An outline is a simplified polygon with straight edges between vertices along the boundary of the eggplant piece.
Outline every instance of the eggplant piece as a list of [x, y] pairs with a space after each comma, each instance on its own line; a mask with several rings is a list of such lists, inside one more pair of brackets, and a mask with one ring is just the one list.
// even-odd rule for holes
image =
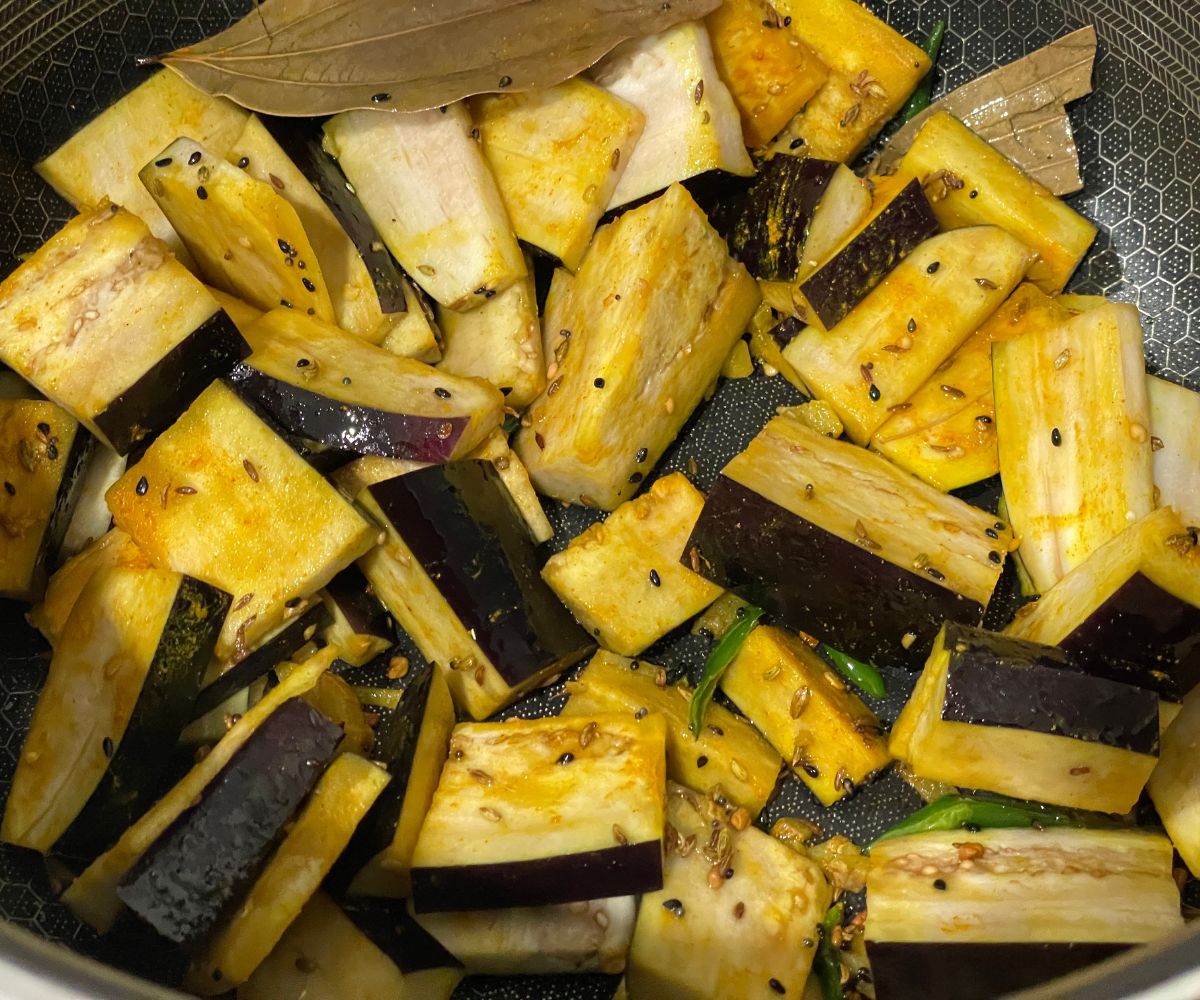
[[159, 782], [170, 751], [185, 723], [230, 599], [225, 594], [173, 572], [154, 569], [144, 558], [139, 566], [113, 566], [98, 571], [83, 588], [56, 643], [47, 679], [40, 694], [7, 801], [0, 840], [46, 853], [55, 845], [75, 853], [99, 853], [160, 793]]
[[240, 333], [245, 337], [245, 331], [264, 314], [262, 310], [229, 293], [210, 285], [205, 285], [206, 289], [234, 324]]
[[0, 284], [0, 358], [70, 413], [103, 442], [122, 455], [171, 424], [214, 378], [221, 376], [250, 351], [247, 344], [207, 292], [134, 215], [106, 203], [74, 218]]
[[703, 507], [703, 495], [679, 472], [657, 479], [648, 491], [616, 508], [604, 522], [592, 526], [570, 541], [566, 549], [552, 556], [542, 569], [542, 577], [585, 628], [597, 637], [604, 648], [633, 657], [718, 599], [722, 590], [681, 563], [689, 535]]
[[500, 392], [480, 380], [460, 377], [378, 348], [338, 328], [282, 307], [266, 314], [247, 332], [254, 353], [231, 374], [230, 381], [245, 400], [294, 435], [341, 452], [438, 462], [462, 456], [479, 444], [500, 422], [504, 403]]
[[1148, 784], [1149, 795], [1176, 849], [1193, 875], [1200, 871], [1200, 772], [1196, 750], [1200, 743], [1200, 687], [1184, 699], [1181, 710], [1162, 735], [1158, 762]]
[[999, 228], [979, 227], [940, 234], [919, 245], [835, 327], [827, 332], [810, 326], [784, 349], [784, 356], [817, 397], [829, 401], [838, 412], [851, 439], [864, 446], [893, 411], [904, 404], [935, 371], [1006, 299], [1023, 277], [1030, 263], [1029, 249]]
[[394, 626], [383, 604], [370, 592], [370, 585], [356, 566], [350, 566], [337, 575], [324, 590], [321, 598], [330, 619], [321, 636], [325, 643], [337, 646], [340, 660], [351, 666], [362, 666], [392, 646], [396, 639]]
[[108, 531], [111, 526], [111, 514], [104, 499], [106, 491], [126, 470], [128, 459], [103, 445], [95, 443], [81, 473], [78, 498], [68, 521], [57, 554], [59, 564], [74, 556]]
[[690, 732], [688, 714], [692, 691], [683, 684], [658, 687], [659, 667], [644, 660], [631, 660], [601, 649], [577, 678], [566, 685], [568, 700], [561, 714], [569, 717], [624, 712], [639, 720], [650, 713], [662, 715], [667, 722], [667, 778], [703, 792], [718, 786], [729, 801], [748, 810], [752, 818], [757, 818], [774, 792], [782, 763], [779, 755], [753, 727], [720, 704], [711, 704], [705, 714], [707, 723], [697, 735]]
[[1020, 556], [1038, 591], [1043, 592], [1103, 544], [1154, 508], [1149, 407], [1144, 373], [1143, 334], [1136, 306], [1109, 304], [1070, 318], [1066, 323], [993, 345], [993, 373], [1000, 470], [1013, 529], [1020, 538]]
[[821, 266], [856, 233], [870, 221], [873, 207], [873, 189], [878, 189], [878, 181], [873, 185], [867, 183], [843, 164], [839, 164], [814, 212], [805, 244], [805, 253], [799, 277], [803, 279]]
[[138, 178], [138, 172], [147, 161], [180, 135], [188, 135], [223, 156], [242, 128], [249, 114], [231, 101], [204, 93], [171, 71], [161, 70], [128, 92], [35, 166], [37, 173], [78, 210], [83, 211], [108, 199], [137, 216], [187, 265], [191, 262], [179, 237]]
[[473, 99], [470, 108], [485, 158], [490, 167], [517, 237], [558, 259], [572, 271], [576, 269], [642, 133], [646, 118], [639, 109], [579, 77], [553, 87], [528, 92], [485, 95]]
[[491, 463], [475, 460], [430, 467], [372, 485], [358, 501], [385, 531], [387, 541], [363, 558], [359, 564], [378, 596], [427, 659], [440, 664], [457, 705], [475, 718], [483, 719], [549, 677], [586, 655], [592, 644], [540, 577], [532, 541], [512, 500]]
[[28, 601], [38, 600], [45, 590], [49, 565], [56, 560], [81, 493], [83, 478], [94, 440], [67, 412], [48, 400], [0, 400], [0, 479], [4, 483], [0, 498], [0, 597]]
[[471, 138], [472, 123], [461, 101], [441, 109], [405, 114], [382, 115], [368, 111], [349, 111], [333, 116], [324, 123], [324, 148], [334, 156], [384, 243], [412, 278], [441, 305], [469, 310], [525, 275], [525, 264], [494, 179], [478, 144]]
[[1172, 508], [1160, 508], [1108, 541], [1046, 591], [1037, 602], [1023, 606], [1006, 632], [1013, 637], [1059, 646], [1071, 652], [1114, 657], [1171, 677], [1183, 694], [1200, 683], [1200, 548], [1195, 529], [1186, 527]]
[[544, 393], [531, 405], [514, 445], [541, 494], [610, 510], [633, 494], [704, 396], [759, 302], [759, 292], [746, 270], [729, 257], [727, 247], [684, 188], [675, 185], [661, 197], [627, 213], [598, 232], [580, 270], [546, 308], [547, 330], [571, 331], [547, 352], [559, 369]]
[[637, 912], [637, 899], [631, 895], [554, 905], [456, 912], [418, 914], [415, 919], [437, 942], [462, 962], [469, 975], [544, 975], [590, 973], [617, 974], [624, 970]]
[[891, 760], [879, 720], [809, 644], [773, 627], [760, 625], [749, 634], [720, 679], [720, 688], [766, 737], [800, 779], [826, 807], [834, 804], [874, 778]]
[[651, 891], [661, 887], [665, 773], [665, 721], [650, 715], [639, 722], [621, 715], [459, 724], [451, 737], [450, 751], [411, 861], [412, 901], [416, 913], [541, 906]]
[[330, 878], [337, 883], [348, 883], [348, 895], [406, 898], [409, 894], [412, 856], [423, 821], [431, 803], [448, 750], [449, 737], [456, 720], [449, 689], [441, 672], [431, 664], [410, 680], [399, 703], [384, 715], [377, 727], [373, 758], [382, 762], [392, 776], [392, 782], [359, 827]]
[[1187, 524], [1200, 524], [1200, 436], [1193, 432], [1200, 424], [1200, 394], [1156, 376], [1147, 375], [1147, 391], [1149, 407], [1153, 474], [1156, 502], [1161, 505], [1175, 507]]
[[351, 753], [342, 753], [325, 771], [292, 826], [234, 914], [217, 931], [192, 964], [185, 979], [185, 989], [201, 995], [218, 995], [244, 983], [275, 947], [292, 921], [298, 916], [361, 821], [390, 780], [388, 773], [376, 764]]
[[889, 749], [920, 777], [1064, 806], [1121, 814], [1133, 808], [1156, 763], [1160, 727], [1158, 694], [1138, 685], [1136, 672], [1115, 673], [1096, 658], [1069, 656], [1058, 648], [948, 622], [936, 641], [915, 689], [892, 730]]
[[407, 307], [406, 312], [394, 321], [392, 327], [379, 344], [394, 354], [435, 365], [442, 357], [442, 335], [436, 321], [433, 300], [405, 277], [404, 295]]
[[878, 1000], [935, 996], [983, 998], [1040, 984], [1044, 978], [1070, 971], [1132, 945], [1153, 940], [1181, 926], [1179, 893], [1171, 875], [1171, 845], [1164, 836], [1146, 832], [1055, 828], [932, 832], [890, 839], [873, 846], [867, 888], [871, 914], [866, 929], [866, 945]]
[[918, 83], [932, 69], [928, 55], [867, 9], [853, 0], [775, 0], [773, 8], [800, 40], [812, 47], [829, 69], [829, 80], [779, 134], [770, 147], [774, 152], [801, 150], [809, 155], [844, 163], [851, 161], [901, 108]]
[[814, 273], [804, 279], [798, 287], [825, 328], [832, 328], [842, 321], [886, 276], [892, 269], [921, 243], [938, 233], [938, 223], [920, 184], [915, 180], [908, 183], [875, 211], [866, 226]]
[[[377, 1000], [406, 996], [409, 985], [398, 966], [324, 893], [318, 892], [312, 896], [269, 954], [237, 991], [238, 1000]], [[449, 993], [439, 999], [430, 992], [428, 1000], [449, 1000]]]
[[108, 492], [107, 499], [115, 521], [155, 563], [208, 582], [234, 596], [234, 606], [224, 625], [215, 655], [224, 660], [240, 658], [288, 616], [285, 602], [313, 594], [373, 545], [376, 530], [222, 382], [212, 384], [171, 428], [164, 432]]
[[[819, 925], [832, 896], [819, 865], [754, 826], [743, 827], [734, 810], [681, 787], [670, 784], [667, 797], [669, 830], [663, 888], [642, 898], [625, 978], [629, 1000], [654, 1000], [667, 996], [681, 1000], [746, 1000], [780, 994], [802, 997], [815, 952]], [[713, 871], [727, 875], [714, 887]]]
[[797, 277], [804, 254], [804, 244], [813, 215], [838, 165], [825, 160], [781, 154], [761, 164], [756, 177], [745, 187], [718, 203], [709, 214], [712, 225], [728, 242], [732, 256], [743, 263], [756, 279], [790, 282]]
[[531, 273], [469, 312], [460, 313], [444, 308], [438, 310], [438, 321], [443, 337], [443, 354], [437, 370], [460, 376], [470, 376], [488, 381], [504, 393], [506, 405], [514, 410], [521, 411], [540, 394], [547, 384], [542, 353], [542, 340], [533, 280]]
[[149, 847], [121, 881], [117, 893], [120, 900], [161, 935], [178, 944], [194, 944], [209, 934], [229, 907], [251, 883], [282, 836], [284, 828], [323, 773], [343, 736], [340, 729], [298, 698], [277, 707], [200, 794], [199, 801], [178, 816]]
[[1013, 536], [1007, 526], [986, 512], [932, 488], [868, 451], [825, 437], [791, 416], [776, 417], [721, 473], [692, 532], [685, 558], [690, 565], [694, 552], [701, 574], [776, 614], [783, 623], [808, 632], [856, 659], [883, 664], [899, 663], [918, 668], [944, 619], [978, 624], [996, 586]]
[[[898, 465], [945, 492], [989, 478], [1000, 471], [996, 434], [991, 353], [993, 343], [1056, 327], [1069, 318], [1070, 312], [1030, 283], [1022, 283], [1010, 298], [875, 432], [870, 446]], [[957, 392], [947, 392], [944, 386], [953, 387]]]
[[754, 174], [754, 167], [744, 145], [738, 108], [717, 71], [709, 38], [702, 23], [692, 22], [676, 25], [656, 35], [630, 40], [617, 47], [589, 72], [596, 85], [639, 109], [645, 117], [644, 128], [605, 207], [610, 211], [661, 191], [679, 182], [714, 170], [747, 177]]
[[242, 658], [231, 664], [219, 663], [217, 675], [210, 678], [198, 694], [191, 715], [191, 719], [199, 719], [225, 702], [234, 694], [245, 689], [303, 648], [321, 630], [332, 626], [332, 615], [323, 601], [310, 600], [292, 607], [285, 607], [286, 620], [266, 636]]
[[126, 830], [116, 844], [92, 863], [67, 889], [61, 900], [81, 919], [103, 934], [110, 930], [124, 908], [118, 894], [118, 887], [143, 856], [176, 821], [192, 807], [210, 784], [238, 754], [278, 708], [311, 688], [334, 659], [333, 650], [317, 653], [287, 675], [229, 729], [224, 738], [167, 793]]
[[704, 20], [711, 42], [716, 68], [729, 89], [740, 114], [745, 144], [753, 149], [765, 145], [816, 95], [829, 77], [828, 69], [815, 50], [782, 24], [765, 18], [763, 5], [757, 0], [727, 0]]
[[991, 224], [1003, 228], [1037, 253], [1027, 277], [1050, 296], [1061, 291], [1095, 239], [1096, 227], [1064, 202], [1050, 194], [963, 123], [947, 112], [937, 112], [926, 121], [899, 165], [897, 175], [922, 181], [941, 225], [947, 229]]

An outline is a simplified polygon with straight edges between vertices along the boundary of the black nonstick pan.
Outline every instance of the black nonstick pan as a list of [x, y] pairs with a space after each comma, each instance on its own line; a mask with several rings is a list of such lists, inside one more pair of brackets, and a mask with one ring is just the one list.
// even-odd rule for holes
[[[935, 94], [950, 89], [1086, 23], [1095, 25], [1101, 41], [1095, 93], [1070, 109], [1087, 188], [1069, 200], [1102, 231], [1070, 289], [1136, 303], [1143, 317], [1149, 370], [1195, 389], [1200, 386], [1200, 198], [1193, 190], [1200, 173], [1200, 0], [868, 0], [869, 7], [910, 38], [923, 37], [939, 17], [949, 22]], [[251, 8], [244, 0], [0, 0], [0, 276], [65, 222], [71, 211], [33, 172], [30, 166], [148, 74], [136, 60], [189, 43], [226, 26]], [[0, 851], [0, 941], [0, 997], [146, 997], [172, 995], [151, 984], [178, 981], [179, 968], [151, 934], [100, 939], [57, 902], [42, 859], [8, 848]], [[777, 406], [798, 400], [795, 390], [778, 378], [755, 377], [727, 383], [700, 409], [657, 471], [686, 470], [701, 489], [710, 485], [720, 467], [756, 433]], [[22, 620], [20, 609], [0, 602], [0, 802], [6, 794], [48, 659], [44, 645]], [[921, 803], [899, 777], [888, 775], [826, 811], [796, 781], [787, 785], [761, 818], [766, 826], [782, 815], [805, 816], [829, 834], [843, 833], [860, 842], [870, 839]], [[1193, 934], [1169, 947], [1133, 953], [1075, 986], [1058, 985], [1046, 996], [1125, 997], [1160, 983], [1164, 1000], [1200, 997], [1200, 936]], [[612, 996], [614, 976], [464, 980], [455, 998], [581, 1000]], [[696, 669], [706, 651], [701, 640], [683, 634], [665, 640], [656, 657], [677, 672]], [[548, 505], [559, 547], [594, 519], [587, 511]], [[904, 671], [888, 670], [890, 700], [873, 704], [885, 722], [894, 719], [912, 681]], [[544, 714], [557, 706], [554, 688], [515, 708], [521, 714]], [[146, 978], [136, 979], [78, 958], [82, 954]], [[969, 498], [986, 504], [986, 489]], [[1200, 898], [1195, 881], [1186, 892]]]

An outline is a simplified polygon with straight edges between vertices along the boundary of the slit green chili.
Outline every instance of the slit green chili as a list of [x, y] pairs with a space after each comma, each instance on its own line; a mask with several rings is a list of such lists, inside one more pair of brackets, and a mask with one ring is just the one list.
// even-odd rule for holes
[[900, 113], [899, 120], [902, 125], [909, 121], [929, 106], [931, 99], [936, 72], [936, 65], [946, 28], [945, 20], [938, 19], [922, 46], [931, 61], [930, 71], [921, 80]]
[[689, 726], [693, 734], [698, 734], [702, 728], [704, 714], [714, 694], [719, 680], [747, 637], [764, 613], [763, 609], [753, 606], [746, 606], [744, 615], [729, 628], [709, 654], [700, 680], [693, 693], [689, 709]]
[[874, 666], [851, 657], [823, 643], [818, 648], [818, 652], [827, 659], [842, 677], [866, 693], [876, 698], [886, 697], [886, 687], [882, 676]]

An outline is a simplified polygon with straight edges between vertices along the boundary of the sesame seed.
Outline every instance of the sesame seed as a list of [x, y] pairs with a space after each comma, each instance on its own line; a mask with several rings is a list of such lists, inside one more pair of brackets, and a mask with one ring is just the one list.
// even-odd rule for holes
[[630, 475], [628, 482], [635, 485], [641, 482], [644, 477], [641, 472], [636, 471]]
[[149, 485], [146, 477], [142, 475], [137, 482], [135, 487], [135, 491], [138, 496], [144, 496], [148, 491]]
[[571, 763], [575, 758], [573, 754], [569, 751], [561, 754], [556, 760], [556, 764], [563, 765]]
[[198, 150], [189, 155], [188, 165], [194, 165], [198, 163], [202, 157], [202, 153]]
[[907, 325], [907, 329], [910, 334], [916, 332], [917, 328], [917, 323], [915, 318], [910, 318]]
[[171, 157], [165, 157], [155, 161], [155, 167], [165, 167], [169, 165], [173, 162]]
[[994, 528], [985, 529], [985, 533], [989, 538], [996, 539], [998, 538], [998, 534]]
[[451, 392], [440, 386], [439, 387], [435, 387], [433, 391], [436, 396], [443, 399], [447, 399], [451, 398]]
[[1002, 555], [998, 552], [993, 550], [988, 552], [988, 557], [990, 561], [996, 564], [1000, 564], [1002, 561]]
[[868, 395], [871, 401], [878, 402], [881, 398], [881, 392], [878, 386], [872, 383], [868, 390]]
[[315, 292], [316, 288], [315, 284], [307, 277], [302, 277], [302, 283], [306, 290], [310, 292]]
[[927, 273], [931, 275], [936, 273], [940, 268], [940, 261], [935, 261], [928, 265], [927, 269]]
[[1060, 430], [1056, 427], [1052, 429], [1051, 436], [1051, 442], [1053, 446], [1058, 447], [1062, 445], [1062, 436]]
[[105, 737], [102, 742], [102, 750], [106, 758], [112, 758], [115, 749], [113, 741], [110, 737]]
[[645, 462], [648, 456], [648, 450], [643, 446], [635, 455], [635, 462], [639, 464]]
[[242, 169], [246, 169], [249, 165], [250, 161], [248, 156], [241, 156], [237, 162], [237, 166]]
[[196, 194], [199, 200], [206, 200], [208, 196], [206, 189], [202, 186], [198, 186], [196, 189]]
[[391, 95], [386, 92], [380, 92], [372, 95], [371, 100], [374, 103], [385, 103], [391, 100]]
[[653, 587], [661, 587], [661, 579], [657, 571], [652, 568], [649, 572], [649, 581]]
[[648, 709], [641, 707], [634, 713], [634, 717], [635, 721], [640, 721], [645, 718], [648, 713]]
[[980, 277], [975, 279], [976, 284], [981, 288], [985, 290], [997, 290], [998, 286], [992, 281], [989, 279]]
[[510, 86], [513, 82], [511, 76], [505, 75], [500, 78], [499, 83], [499, 88], [506, 88]]
[[705, 755], [700, 755], [696, 761], [696, 767], [701, 768], [705, 767], [709, 761], [708, 757]]
[[671, 898], [662, 903], [663, 908], [677, 918], [683, 918], [685, 910], [682, 901], [676, 898]]
[[786, 989], [778, 979], [772, 978], [768, 981], [768, 985], [771, 990], [780, 995], [785, 995]]

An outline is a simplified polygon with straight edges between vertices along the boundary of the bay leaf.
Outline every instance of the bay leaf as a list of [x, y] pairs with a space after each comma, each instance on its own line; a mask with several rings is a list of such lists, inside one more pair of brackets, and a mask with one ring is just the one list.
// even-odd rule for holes
[[413, 0], [397, 4], [386, 0], [266, 0], [226, 31], [162, 57], [160, 61], [203, 90], [264, 114], [313, 117], [352, 109], [427, 110], [479, 93], [525, 90], [555, 85], [593, 64], [624, 39], [656, 33], [678, 22], [701, 18], [720, 5], [721, 0]]

